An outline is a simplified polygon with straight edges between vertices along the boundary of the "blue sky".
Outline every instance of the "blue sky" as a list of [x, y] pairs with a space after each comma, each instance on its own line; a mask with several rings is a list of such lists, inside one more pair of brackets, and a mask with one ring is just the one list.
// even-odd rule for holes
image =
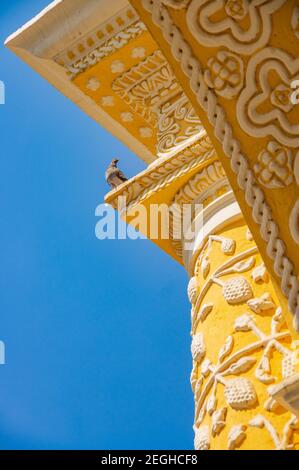
[[[0, 337], [6, 344], [6, 365], [0, 367], [0, 449], [192, 449], [193, 402], [189, 381], [191, 365], [190, 350], [190, 308], [185, 294], [187, 279], [184, 269], [147, 240], [98, 241], [95, 236], [95, 209], [102, 201], [107, 188], [103, 178], [104, 169], [114, 155], [120, 155], [123, 169], [130, 177], [144, 169], [144, 163], [1, 45], [0, 50], [0, 79], [6, 84], [6, 106], [0, 106], [1, 138], [1, 192]], [[0, 36], [2, 45], [5, 38], [48, 4], [50, 0], [1, 0], [0, 19]]]

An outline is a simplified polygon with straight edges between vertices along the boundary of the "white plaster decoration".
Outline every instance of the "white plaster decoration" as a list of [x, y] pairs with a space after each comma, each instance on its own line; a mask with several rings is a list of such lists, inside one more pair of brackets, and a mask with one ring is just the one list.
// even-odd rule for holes
[[[64, 20], [63, 25], [66, 30], [66, 18], [68, 19], [67, 28], [70, 33], [70, 39], [62, 42], [63, 47], [58, 48], [59, 52], [55, 54], [55, 61], [60, 64], [70, 66], [82, 59], [87, 55], [99, 50], [100, 47], [107, 46], [113, 37], [118, 37], [122, 32], [123, 38], [126, 36], [127, 31], [137, 23], [139, 19], [135, 10], [127, 5], [124, 7], [119, 3], [111, 8], [109, 16], [101, 4], [97, 6], [92, 6], [90, 1], [88, 3], [76, 0], [77, 10], [74, 1], [74, 13], [66, 12], [64, 6]], [[84, 7], [88, 12], [89, 18], [84, 15]], [[78, 29], [78, 16], [80, 15], [81, 22]], [[80, 3], [86, 4], [79, 11]], [[80, 28], [84, 20], [84, 31]], [[72, 21], [72, 15], [76, 16], [75, 21]], [[44, 56], [43, 52], [39, 51], [40, 56]], [[93, 2], [95, 4], [100, 2]], [[56, 33], [58, 29], [56, 26]]]
[[139, 129], [139, 133], [142, 138], [149, 138], [153, 136], [153, 132], [151, 128], [147, 127], [142, 127]]
[[234, 345], [234, 341], [233, 336], [229, 335], [226, 340], [223, 346], [220, 350], [218, 354], [218, 359], [219, 363], [223, 362], [224, 359], [232, 352]]
[[202, 362], [201, 367], [201, 372], [204, 377], [205, 377], [210, 374], [211, 361], [208, 359], [206, 359]]
[[249, 241], [253, 241], [253, 237], [251, 232], [248, 228], [246, 231], [246, 239]]
[[296, 364], [298, 360], [295, 353], [291, 353], [285, 355], [282, 361], [282, 374], [283, 378], [288, 378], [294, 375], [295, 373], [296, 368]]
[[[269, 384], [275, 382], [275, 377], [271, 373], [271, 359], [274, 351], [277, 350], [282, 354], [284, 359], [290, 355], [290, 352], [284, 348], [278, 343], [274, 340], [270, 340], [267, 345], [257, 366], [255, 373], [256, 378], [261, 382], [265, 384]], [[284, 368], [282, 360], [282, 372]]]
[[203, 322], [212, 311], [214, 306], [214, 304], [212, 303], [206, 303], [208, 304], [204, 304], [201, 308], [198, 315], [198, 321], [199, 321]]
[[243, 442], [246, 438], [246, 425], [240, 424], [238, 425], [234, 425], [229, 432], [228, 437], [228, 450], [234, 450], [239, 447], [240, 447]]
[[237, 378], [229, 381], [228, 380], [224, 390], [224, 394], [227, 402], [232, 408], [240, 410], [241, 409], [247, 409], [253, 407], [257, 402], [257, 396], [254, 388], [252, 383], [249, 379], [245, 378]]
[[194, 429], [195, 433], [194, 444], [195, 450], [209, 450], [210, 448], [210, 434], [209, 427], [206, 425]]
[[193, 336], [191, 347], [192, 357], [194, 361], [199, 362], [202, 360], [205, 354], [206, 349], [205, 347], [203, 334], [200, 332]]
[[215, 89], [216, 94], [228, 99], [232, 98], [238, 94], [242, 88], [244, 77], [244, 69], [242, 60], [234, 54], [224, 51], [219, 51], [215, 57], [211, 57], [208, 61], [208, 68], [204, 74], [204, 78], [207, 85], [211, 88]]
[[217, 400], [215, 394], [212, 394], [208, 399], [206, 405], [206, 410], [209, 415], [212, 416], [215, 411], [216, 410], [218, 401]]
[[281, 447], [281, 443], [278, 435], [274, 427], [273, 426], [264, 416], [260, 415], [256, 415], [248, 424], [252, 427], [260, 428], [260, 429], [265, 427], [268, 430], [271, 437], [275, 445], [276, 450], [282, 450]]
[[[196, 200], [202, 201], [202, 198], [205, 198], [205, 192], [213, 186], [219, 181], [222, 182], [227, 182], [226, 176], [223, 167], [219, 161], [215, 161], [209, 165], [204, 168], [194, 176], [177, 192], [173, 202], [179, 205], [189, 203]], [[212, 194], [208, 192], [209, 196]]]
[[97, 91], [100, 87], [100, 82], [96, 77], [92, 77], [88, 79], [86, 83], [86, 88], [91, 91]]
[[[154, 24], [161, 28], [164, 37], [171, 47], [171, 52], [180, 65], [183, 71], [190, 80], [191, 88], [194, 93], [199, 104], [207, 113], [210, 124], [214, 127], [215, 134], [222, 144], [224, 152], [231, 160], [232, 169], [238, 176], [238, 183], [240, 187], [246, 193], [246, 202], [252, 209], [253, 219], [260, 227], [261, 236], [266, 243], [268, 256], [273, 260], [273, 267], [276, 273], [281, 279], [281, 290], [288, 300], [289, 308], [294, 315], [294, 326], [299, 332], [299, 284], [292, 261], [287, 257], [285, 245], [279, 236], [279, 228], [273, 217], [272, 212], [263, 192], [257, 184], [247, 159], [240, 151], [240, 144], [234, 135], [232, 129], [227, 120], [224, 110], [217, 101], [214, 91], [208, 89], [203, 79], [201, 66], [198, 60], [194, 57], [190, 46], [183, 37], [181, 32], [174, 24], [167, 10], [159, 0], [142, 0], [142, 5], [152, 16]], [[268, 2], [260, 8], [264, 22], [263, 30], [267, 36], [254, 41], [254, 49], [267, 43], [269, 36], [269, 27], [272, 17], [265, 11], [277, 10], [285, 1]], [[187, 14], [190, 21], [197, 21], [197, 15], [189, 8]], [[252, 82], [246, 78], [247, 85], [255, 88], [255, 76]], [[288, 61], [286, 65], [296, 66], [296, 61]], [[245, 45], [245, 49], [249, 50], [248, 45]], [[193, 6], [199, 4], [192, 2]], [[294, 137], [293, 143], [297, 140]], [[271, 129], [271, 135], [274, 135]]]
[[[122, 0], [114, 0], [109, 3], [104, 0], [55, 0], [35, 17], [9, 37], [6, 42], [6, 46], [74, 103], [92, 119], [119, 139], [144, 161], [149, 164], [157, 158], [152, 149], [123, 125], [116, 115], [112, 116], [105, 107], [100, 106], [100, 98], [91, 95], [86, 86], [86, 79], [83, 80], [83, 88], [72, 80], [77, 74], [98, 63], [101, 59], [118, 50], [132, 40], [143, 34], [148, 35], [146, 28], [138, 19], [136, 11], [127, 3]], [[101, 74], [97, 72], [95, 68], [91, 68], [85, 75], [95, 76], [102, 82]], [[128, 49], [135, 47], [129, 45]]]
[[238, 375], [244, 373], [251, 369], [256, 362], [256, 359], [252, 357], [248, 356], [245, 356], [241, 358], [236, 362], [229, 367], [222, 375], [231, 375], [229, 374]]
[[119, 60], [116, 60], [111, 63], [111, 72], [115, 74], [121, 73], [125, 70], [125, 66], [123, 62]]
[[[146, 170], [142, 172], [133, 180], [129, 186], [125, 186], [122, 190], [121, 195], [126, 198], [128, 210], [141, 203], [150, 196], [167, 187], [178, 178], [189, 173], [199, 167], [204, 162], [214, 156], [215, 152], [210, 141], [205, 134], [196, 144], [189, 147], [178, 154], [166, 159], [159, 159]], [[117, 197], [116, 200], [112, 199], [111, 204], [117, 206]]]
[[235, 240], [216, 235], [213, 235], [209, 236], [209, 245], [208, 250], [212, 249], [211, 248], [211, 245], [213, 241], [222, 243], [221, 244], [221, 250], [224, 254], [229, 255], [230, 255], [234, 254], [236, 246], [236, 244]]
[[222, 292], [225, 299], [228, 303], [233, 305], [242, 303], [249, 299], [253, 296], [252, 290], [250, 285], [246, 278], [239, 276], [240, 277], [235, 277], [225, 282], [220, 280], [216, 278], [212, 278], [213, 282], [221, 286], [222, 286]]
[[194, 226], [201, 227], [201, 229], [196, 232], [194, 238], [194, 230], [192, 230], [192, 226], [189, 228], [190, 232], [186, 231], [186, 235], [182, 241], [183, 251], [183, 261], [189, 273], [193, 272], [193, 267], [195, 263], [197, 264], [198, 255], [201, 251], [203, 246], [210, 235], [213, 235], [217, 231], [223, 230], [231, 224], [242, 220], [242, 216], [239, 205], [235, 200], [234, 193], [230, 190], [225, 192], [220, 196], [203, 206], [203, 210], [196, 211], [193, 221]]
[[[213, 283], [219, 284], [223, 288], [225, 284], [224, 282], [219, 280], [218, 278], [223, 275], [233, 274], [247, 271], [247, 270], [251, 269], [255, 262], [255, 258], [251, 255], [257, 252], [257, 246], [251, 248], [232, 257], [225, 263], [216, 269], [216, 271], [210, 276], [202, 287], [195, 304], [193, 310], [194, 312], [192, 320], [192, 333], [195, 332], [199, 322], [202, 321], [202, 317], [201, 304], [206, 294]], [[244, 292], [246, 291], [247, 295], [252, 294], [250, 284], [246, 282], [246, 288]], [[242, 298], [243, 293], [242, 289], [238, 295], [239, 296], [235, 296], [235, 300]]]
[[208, 258], [204, 258], [202, 261], [201, 266], [201, 272], [204, 279], [206, 278], [209, 273], [210, 269], [210, 262]]
[[275, 87], [271, 93], [270, 98], [272, 105], [279, 108], [286, 113], [287, 113], [293, 109], [293, 105], [291, 101], [291, 94], [293, 90], [290, 86], [286, 86], [285, 84], [281, 83]]
[[269, 276], [266, 268], [264, 263], [262, 263], [255, 268], [254, 268], [251, 274], [251, 276], [255, 283], [261, 283], [268, 282], [269, 280]]
[[247, 271], [251, 269], [255, 264], [255, 257], [252, 256], [245, 260], [236, 262], [233, 266], [229, 268], [222, 271], [221, 274], [222, 275], [236, 273], [242, 273]]
[[177, 148], [189, 145], [200, 137], [204, 132], [203, 127], [189, 100], [182, 91], [175, 96], [164, 102], [159, 109], [158, 118], [157, 141], [157, 154], [161, 156], [165, 155]]
[[264, 409], [269, 412], [273, 413], [277, 412], [280, 406], [278, 402], [274, 399], [271, 397], [270, 397], [265, 401], [264, 405]]
[[[249, 55], [266, 45], [269, 39], [272, 27], [271, 22], [271, 15], [282, 6], [285, 0], [257, 0], [250, 2], [246, 0], [230, 0], [228, 3], [221, 0], [193, 0], [190, 5], [187, 12], [187, 23], [190, 30], [195, 38], [200, 44], [213, 47], [221, 45], [227, 47], [232, 51]], [[246, 27], [239, 21], [246, 18]], [[215, 14], [219, 19], [215, 21]]]
[[281, 441], [281, 449], [286, 450], [294, 450], [295, 448], [294, 443], [295, 445], [294, 439], [295, 441], [295, 433], [298, 434], [299, 426], [299, 422], [297, 417], [296, 416], [292, 416], [288, 422], [286, 424], [283, 430]]
[[291, 24], [294, 32], [298, 39], [299, 39], [299, 6], [296, 6], [293, 11]]
[[[190, 179], [176, 194], [172, 202], [175, 214], [175, 208], [181, 207], [185, 204], [201, 204], [204, 206], [209, 204], [213, 201], [219, 199], [219, 192], [223, 192], [224, 194], [230, 191], [230, 188], [222, 166], [217, 160], [203, 169]], [[175, 217], [172, 217], [171, 224], [171, 235], [174, 248], [177, 254], [181, 257], [183, 248], [182, 243], [183, 239], [182, 228], [182, 212]], [[202, 260], [202, 267], [205, 277], [208, 273], [210, 265], [208, 257], [207, 255], [206, 258]], [[219, 242], [219, 238], [214, 240]], [[229, 246], [225, 249], [229, 251]], [[231, 249], [233, 249], [233, 241]]]
[[[285, 96], [285, 92], [278, 94], [276, 88], [273, 90], [269, 81], [269, 75], [273, 72], [279, 75], [281, 81], [281, 85], [289, 89], [289, 96], [291, 92], [290, 83], [294, 80], [299, 79], [299, 59], [296, 59], [281, 49], [276, 49], [272, 47], [267, 47], [252, 57], [247, 66], [246, 81], [246, 85], [239, 97], [237, 105], [237, 115], [239, 123], [243, 130], [251, 136], [258, 137], [270, 136], [276, 139], [280, 144], [295, 148], [299, 147], [299, 124], [292, 123], [287, 112], [285, 110], [285, 103], [290, 100]], [[272, 106], [267, 106], [266, 111], [261, 111], [261, 104], [271, 101]], [[275, 99], [273, 99], [273, 93], [275, 93]]]
[[215, 436], [220, 434], [226, 424], [227, 409], [228, 408], [224, 407], [214, 412], [212, 416], [212, 436], [215, 437]]
[[221, 251], [227, 255], [232, 255], [235, 251], [236, 244], [235, 240], [221, 237], [215, 236], [214, 235], [213, 239], [219, 241], [221, 241]]
[[289, 185], [293, 182], [293, 172], [292, 167], [293, 155], [291, 150], [278, 144], [276, 141], [270, 141], [267, 146], [267, 149], [262, 150], [258, 156], [258, 161], [254, 166], [254, 171], [259, 182], [264, 186], [271, 189], [283, 188]]
[[161, 94], [167, 96], [175, 92], [182, 92], [168, 63], [160, 50], [157, 50], [122, 75], [116, 78], [112, 84], [112, 90], [126, 102], [130, 107], [147, 121], [151, 125], [157, 127], [158, 115], [154, 107], [161, 98]]
[[[234, 345], [233, 336], [229, 335], [223, 345], [219, 350], [217, 365], [213, 364], [207, 356], [202, 363], [200, 371], [202, 375], [207, 381], [204, 385], [201, 383], [200, 391], [196, 398], [196, 403], [195, 422], [197, 426], [201, 424], [208, 410], [208, 405], [209, 392], [212, 391], [210, 396], [216, 397], [216, 388], [219, 383], [224, 385], [225, 397], [228, 405], [235, 409], [247, 409], [257, 403], [257, 397], [252, 383], [247, 377], [239, 377], [227, 380], [224, 376], [233, 375], [240, 375], [245, 373], [255, 366], [256, 362], [256, 358], [250, 355], [256, 351], [262, 350], [262, 354], [255, 368], [255, 377], [264, 384], [272, 383], [277, 378], [271, 375], [271, 361], [274, 350], [282, 356], [281, 366], [282, 374], [292, 374], [295, 354], [280, 343], [291, 336], [288, 330], [281, 331], [285, 323], [282, 313], [281, 308], [277, 308], [271, 322], [271, 329], [270, 333], [263, 332], [255, 323], [254, 317], [247, 313], [237, 317], [234, 323], [234, 332], [239, 333], [251, 331], [257, 336], [258, 340], [240, 349], [235, 350]], [[268, 409], [273, 409], [277, 406], [272, 398], [271, 403], [268, 399], [264, 406]], [[215, 403], [215, 398], [212, 398], [209, 403], [211, 409], [211, 403]], [[217, 402], [215, 410], [217, 412]]]
[[199, 292], [199, 284], [197, 276], [193, 276], [189, 281], [187, 291], [189, 300], [191, 304], [195, 303], [197, 296]]
[[145, 57], [146, 53], [146, 51], [144, 47], [136, 47], [132, 49], [131, 53], [131, 57], [135, 59], [139, 58], [142, 59]]
[[248, 424], [253, 427], [260, 428], [260, 429], [264, 427], [264, 417], [261, 415], [257, 415], [252, 419], [250, 420]]
[[269, 293], [265, 293], [260, 297], [254, 298], [250, 300], [247, 301], [247, 304], [252, 311], [258, 314], [260, 314], [267, 310], [274, 309], [276, 306], [273, 301]]
[[[221, 251], [228, 256], [233, 254], [235, 252], [236, 244], [235, 240], [216, 235], [210, 235], [206, 244], [203, 248], [201, 254], [199, 258], [199, 263], [201, 266], [201, 270], [204, 278], [206, 278], [210, 270], [210, 260], [209, 258], [211, 250], [212, 250], [213, 242], [219, 242], [221, 245]], [[197, 183], [201, 183], [195, 189], [190, 181], [188, 183], [184, 188], [180, 190], [175, 199], [175, 202], [180, 201], [180, 204], [190, 202], [190, 194], [192, 194], [192, 190], [196, 194], [200, 192], [200, 185], [207, 184], [212, 185], [212, 181], [210, 179], [206, 179], [206, 175], [208, 174], [210, 169], [215, 167], [211, 165], [203, 170], [200, 174], [195, 176], [194, 179]], [[187, 193], [184, 198], [184, 196], [185, 188]], [[214, 163], [217, 165], [218, 161]]]
[[111, 55], [126, 45], [133, 39], [139, 36], [146, 31], [146, 27], [142, 22], [137, 20], [137, 16], [135, 12], [135, 16], [130, 19], [128, 17], [122, 26], [117, 25], [118, 31], [117, 31], [115, 26], [109, 35], [104, 25], [100, 30], [100, 34], [98, 35], [98, 31], [89, 33], [86, 38], [86, 44], [82, 45], [84, 41], [83, 37], [77, 47], [68, 48], [54, 58], [56, 62], [64, 67], [68, 70], [71, 79], [75, 78], [78, 74], [95, 65], [103, 59]]
[[289, 220], [289, 227], [292, 237], [297, 244], [299, 244], [299, 200], [297, 200], [292, 209]]
[[102, 97], [101, 101], [101, 105], [105, 107], [113, 107], [115, 103], [114, 101], [114, 97], [112, 96], [106, 96]]
[[[212, 362], [208, 356], [201, 362], [201, 367], [197, 368], [195, 377], [199, 382], [195, 398], [195, 426], [200, 427], [209, 422], [210, 439], [218, 435], [224, 428], [227, 422], [227, 416], [233, 410], [248, 410], [259, 404], [272, 414], [279, 407], [278, 402], [271, 395], [262, 403], [258, 403], [258, 396], [252, 379], [244, 375], [253, 368], [254, 377], [263, 384], [267, 385], [275, 382], [281, 374], [284, 379], [294, 374], [297, 356], [293, 350], [288, 348], [290, 332], [282, 327], [286, 327], [281, 308], [276, 308], [268, 292], [253, 300], [252, 304], [248, 300], [248, 306], [257, 313], [272, 309], [272, 317], [270, 325], [270, 332], [263, 331], [256, 322], [253, 314], [245, 313], [235, 319], [232, 334], [228, 335], [224, 343], [219, 349], [216, 361]], [[217, 279], [222, 276], [252, 270], [255, 264], [255, 257], [250, 249], [243, 253], [229, 254], [229, 260], [218, 268], [205, 283], [211, 286], [210, 279]], [[293, 419], [287, 422], [280, 436], [268, 419], [258, 415], [247, 424], [251, 427], [263, 427], [267, 429], [273, 441], [275, 448], [283, 449], [292, 448], [294, 441], [295, 424]], [[205, 297], [207, 290], [204, 283], [193, 305], [193, 322], [198, 320], [197, 310], [200, 314], [201, 300]], [[263, 263], [251, 271], [251, 277], [258, 282], [265, 282], [266, 278], [265, 267]], [[239, 348], [240, 340], [238, 335], [250, 331], [257, 337], [257, 341], [252, 341], [243, 348]], [[239, 440], [231, 438], [230, 449], [236, 448], [241, 445], [246, 436], [246, 424], [245, 423]], [[198, 262], [194, 269], [195, 274], [200, 271], [203, 259], [205, 259], [208, 241], [198, 258]], [[281, 355], [281, 371], [273, 373], [271, 369], [273, 355], [277, 364], [277, 354]], [[216, 388], [222, 384], [224, 388], [224, 397], [228, 407], [222, 408]], [[252, 354], [261, 351], [258, 359]], [[205, 347], [205, 355], [209, 354]], [[240, 433], [236, 432], [237, 438]]]
[[[171, 219], [171, 235], [174, 248], [177, 254], [182, 258], [183, 240], [183, 235], [182, 231], [183, 223], [183, 213], [181, 209], [184, 204], [194, 204], [206, 206], [219, 199], [219, 192], [224, 194], [230, 191], [230, 188], [222, 167], [220, 163], [216, 161], [207, 166], [188, 181], [176, 194], [172, 202], [172, 206], [174, 210]], [[207, 276], [210, 266], [208, 254], [202, 262], [202, 269], [204, 273], [204, 276]], [[180, 209], [180, 213], [176, 212], [179, 207]], [[229, 251], [230, 247], [228, 245], [226, 249]], [[214, 241], [219, 241], [216, 237]], [[223, 243], [223, 248], [225, 249], [224, 242]], [[194, 219], [195, 221], [196, 216], [195, 214]]]
[[195, 390], [199, 390], [199, 394], [201, 390], [201, 385], [200, 383], [202, 379], [202, 377], [201, 376], [198, 380], [198, 369], [199, 371], [198, 365], [197, 363], [193, 363], [193, 365], [190, 377], [190, 382], [193, 393], [195, 393]]
[[285, 408], [289, 410], [299, 418], [299, 374], [295, 374], [285, 379], [281, 382], [268, 388], [269, 393], [273, 397]]
[[293, 439], [294, 435], [294, 431], [298, 431], [298, 420], [294, 416], [286, 423], [280, 436], [270, 421], [262, 415], [256, 415], [253, 419], [249, 421], [248, 426], [263, 429], [261, 428], [266, 428], [270, 435], [276, 450], [292, 450], [294, 447], [294, 443]]
[[252, 329], [252, 325], [254, 324], [253, 318], [252, 316], [248, 314], [245, 314], [240, 316], [235, 320], [234, 327], [234, 331], [239, 332], [237, 331], [242, 331], [244, 332], [249, 331]]
[[181, 9], [186, 8], [188, 4], [189, 4], [191, 0], [161, 0], [161, 2], [167, 6], [169, 6], [175, 9]]
[[271, 321], [271, 331], [273, 334], [276, 333], [280, 332], [282, 328], [285, 324], [285, 320], [281, 307], [277, 307], [277, 308], [273, 317]]
[[296, 154], [294, 162], [294, 169], [293, 167], [294, 175], [295, 179], [298, 186], [299, 186], [299, 150]]
[[196, 380], [195, 385], [193, 389], [194, 393], [194, 398], [197, 399], [200, 395], [202, 389], [203, 381], [203, 377], [200, 377], [200, 378]]
[[130, 112], [122, 112], [120, 116], [121, 116], [121, 120], [126, 123], [131, 122], [133, 122], [134, 118], [133, 114]]
[[244, 19], [248, 13], [249, 9], [249, 4], [248, 0], [227, 0], [225, 3], [225, 10], [227, 15], [232, 18], [236, 20], [236, 21]]

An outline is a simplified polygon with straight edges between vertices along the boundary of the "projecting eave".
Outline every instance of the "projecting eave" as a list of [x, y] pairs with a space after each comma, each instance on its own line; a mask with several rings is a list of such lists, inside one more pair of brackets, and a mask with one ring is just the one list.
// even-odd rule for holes
[[[145, 170], [121, 185], [107, 194], [104, 201], [115, 209], [120, 211], [120, 216], [129, 224], [134, 226], [136, 213], [142, 205], [145, 210], [147, 215], [147, 226], [142, 224], [137, 228], [142, 234], [152, 241], [168, 254], [181, 264], [184, 263], [181, 250], [171, 237], [166, 239], [159, 236], [153, 238], [151, 234], [152, 224], [150, 217], [152, 204], [167, 204], [170, 208], [175, 202], [174, 198], [177, 192], [196, 174], [201, 171], [204, 167], [217, 160], [214, 148], [211, 143], [206, 134], [194, 144], [187, 148], [177, 155], [167, 158], [161, 158], [157, 160]], [[166, 214], [162, 215], [162, 226], [166, 227], [168, 221], [163, 218]], [[122, 206], [125, 200], [126, 206], [126, 212]]]
[[154, 161], [156, 157], [146, 146], [127, 131], [126, 127], [113, 118], [77, 87], [70, 78], [64, 67], [55, 62], [54, 57], [69, 46], [87, 32], [111, 18], [129, 4], [126, 0], [79, 0], [56, 0], [35, 17], [14, 33], [4, 42], [6, 46], [57, 89], [71, 100], [83, 111], [122, 142], [148, 164]]

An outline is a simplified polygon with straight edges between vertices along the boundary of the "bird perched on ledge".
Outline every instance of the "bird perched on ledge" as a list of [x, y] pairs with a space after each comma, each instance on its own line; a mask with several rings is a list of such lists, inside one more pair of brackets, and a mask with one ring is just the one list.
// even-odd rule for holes
[[117, 163], [120, 161], [117, 159], [113, 159], [110, 164], [106, 171], [105, 175], [106, 177], [106, 181], [110, 186], [110, 187], [114, 189], [115, 188], [121, 184], [128, 180], [119, 168], [117, 168]]

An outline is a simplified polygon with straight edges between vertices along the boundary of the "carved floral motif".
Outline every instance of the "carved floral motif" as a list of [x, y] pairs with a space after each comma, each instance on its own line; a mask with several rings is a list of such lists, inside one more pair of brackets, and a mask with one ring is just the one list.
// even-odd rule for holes
[[271, 33], [271, 15], [281, 7], [285, 0], [256, 0], [252, 1], [242, 0], [193, 0], [190, 5], [187, 12], [187, 21], [189, 28], [193, 35], [199, 43], [208, 46], [222, 45], [237, 53], [250, 54], [266, 45]]
[[286, 187], [293, 182], [293, 172], [292, 167], [293, 155], [291, 150], [278, 144], [276, 141], [270, 141], [267, 146], [267, 150], [262, 150], [258, 156], [258, 162], [254, 166], [254, 170], [260, 183], [264, 186], [273, 189]]
[[228, 436], [228, 448], [229, 450], [233, 450], [241, 446], [242, 442], [245, 440], [246, 436], [246, 432], [245, 432], [247, 428], [245, 424], [241, 424], [239, 425], [234, 425], [231, 429]]
[[[290, 113], [294, 106], [291, 102], [290, 97], [290, 86], [291, 82], [299, 78], [299, 60], [292, 57], [283, 50], [271, 47], [267, 47], [256, 54], [250, 60], [247, 67], [247, 76], [246, 85], [239, 97], [237, 105], [237, 114], [240, 125], [245, 132], [254, 137], [272, 136], [281, 144], [295, 148], [299, 146], [299, 122], [293, 122], [290, 116]], [[270, 80], [271, 74], [277, 77], [275, 82]]]
[[[290, 338], [290, 333], [286, 328], [281, 308], [276, 306], [270, 294], [266, 292], [259, 296], [253, 296], [253, 290], [249, 282], [245, 277], [239, 276], [219, 282], [219, 277], [229, 274], [251, 271], [251, 277], [255, 283], [268, 282], [268, 276], [263, 263], [255, 267], [255, 259], [251, 249], [236, 254], [235, 249], [228, 250], [228, 257], [231, 261], [220, 266], [212, 273], [210, 265], [208, 271], [202, 268], [203, 261], [208, 259], [207, 254], [211, 248], [208, 241], [199, 256], [195, 272], [205, 280], [200, 292], [193, 296], [193, 344], [198, 344], [198, 358], [193, 354], [192, 388], [193, 388], [196, 408], [195, 415], [195, 433], [201, 435], [203, 428], [205, 435], [205, 445], [196, 441], [199, 449], [211, 447], [212, 438], [221, 433], [228, 423], [231, 410], [239, 411], [253, 409], [258, 405], [264, 407], [265, 412], [275, 413], [279, 405], [270, 394], [264, 403], [260, 403], [254, 383], [254, 379], [267, 386], [276, 382], [277, 378], [272, 369], [273, 356], [281, 355], [281, 377], [287, 378], [293, 375], [298, 354], [286, 345], [285, 340]], [[233, 330], [219, 349], [216, 361], [212, 361], [209, 355], [209, 344], [203, 346], [203, 335], [196, 330], [200, 322], [204, 322], [208, 316], [203, 313], [206, 309], [210, 315], [213, 310], [213, 304], [202, 304], [209, 288], [216, 283], [224, 289], [225, 283], [233, 281], [232, 293], [248, 311], [236, 317], [233, 324]], [[290, 418], [281, 434], [276, 431], [274, 426], [266, 416], [257, 415], [251, 420], [233, 426], [228, 433], [228, 449], [240, 448], [247, 436], [247, 428], [254, 427], [265, 428], [271, 435], [275, 449], [285, 449], [293, 446], [293, 435], [298, 424], [296, 419]], [[268, 332], [259, 327], [256, 316], [272, 310], [273, 312]], [[256, 337], [257, 341], [252, 340], [241, 349], [235, 339], [236, 334], [244, 334], [250, 332]], [[218, 242], [223, 251], [233, 246], [229, 238], [217, 236], [216, 240], [212, 237], [210, 243]], [[218, 388], [222, 385], [226, 406], [220, 407]], [[241, 296], [239, 289], [240, 278], [246, 282], [246, 289]], [[251, 298], [246, 300], [247, 285], [249, 286]], [[197, 285], [199, 280], [196, 275]], [[227, 301], [231, 300], [228, 296]]]
[[208, 68], [204, 74], [204, 78], [207, 84], [210, 88], [214, 88], [217, 94], [225, 98], [230, 99], [238, 94], [243, 85], [243, 80], [244, 76], [242, 60], [234, 54], [224, 51], [219, 51], [215, 57], [211, 57], [208, 61]]
[[294, 32], [298, 39], [299, 37], [299, 6], [296, 6], [293, 11], [291, 24]]

